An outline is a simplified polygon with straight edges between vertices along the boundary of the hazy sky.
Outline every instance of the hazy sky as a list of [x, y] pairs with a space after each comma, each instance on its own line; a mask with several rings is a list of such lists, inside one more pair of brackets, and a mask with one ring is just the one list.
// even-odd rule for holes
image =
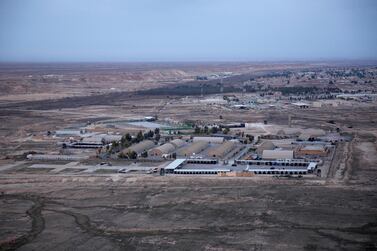
[[187, 0], [0, 0], [0, 61], [196, 61], [283, 60], [330, 59], [377, 59], [377, 0]]

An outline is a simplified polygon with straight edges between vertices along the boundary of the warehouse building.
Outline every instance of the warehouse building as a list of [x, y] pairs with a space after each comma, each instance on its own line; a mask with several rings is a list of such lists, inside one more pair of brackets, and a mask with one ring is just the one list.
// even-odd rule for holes
[[99, 135], [102, 137], [101, 140], [103, 142], [106, 144], [110, 143], [114, 141], [120, 141], [122, 139], [122, 135], [112, 135], [106, 134], [108, 135]]
[[174, 170], [178, 168], [182, 167], [182, 166], [186, 161], [186, 159], [176, 159], [167, 166], [166, 167], [161, 169], [161, 173], [159, 174], [164, 175], [166, 173], [174, 173]]
[[57, 130], [56, 132], [55, 130], [55, 135], [59, 137], [63, 137], [76, 136], [80, 136], [84, 134], [86, 132], [82, 130]]
[[201, 152], [208, 147], [209, 143], [205, 141], [198, 141], [188, 146], [184, 147], [177, 152], [177, 155], [184, 156], [189, 156], [197, 154]]
[[296, 102], [291, 104], [301, 109], [304, 109], [309, 108], [309, 104], [308, 103], [300, 102]]
[[224, 143], [211, 149], [207, 152], [208, 156], [216, 158], [224, 158], [226, 155], [227, 154], [235, 148], [236, 144], [237, 143], [230, 141], [228, 141]]
[[104, 145], [101, 143], [92, 143], [78, 142], [75, 142], [71, 143], [62, 143], [62, 147], [65, 148], [67, 147], [72, 148], [92, 148], [97, 149], [95, 148], [100, 148]]
[[304, 175], [308, 174], [308, 170], [306, 169], [266, 169], [255, 169], [249, 168], [248, 171], [253, 173], [256, 175]]
[[169, 142], [169, 143], [173, 144], [176, 148], [182, 147], [185, 143], [185, 141], [181, 139], [175, 139]]
[[175, 146], [173, 144], [169, 143], [164, 143], [166, 144], [161, 145], [150, 150], [149, 150], [148, 154], [149, 156], [160, 157], [165, 154], [169, 154], [173, 152], [175, 150]]
[[[202, 174], [207, 175], [205, 174], [210, 174], [214, 175], [227, 172], [229, 172], [232, 170], [225, 168], [219, 168], [215, 166], [214, 166], [210, 168], [203, 167], [205, 168], [184, 168], [184, 165], [192, 163], [190, 159], [177, 159], [175, 160], [165, 167], [161, 169], [160, 174], [160, 175], [171, 174]], [[207, 160], [206, 163], [209, 164], [217, 164], [216, 160]], [[209, 163], [212, 162], [214, 163]], [[205, 163], [200, 163], [203, 164]]]
[[28, 154], [27, 157], [27, 159], [32, 160], [52, 160], [71, 161], [78, 161], [90, 158], [87, 156], [68, 155], [58, 155], [40, 154]]
[[209, 143], [215, 143], [219, 144], [223, 143], [224, 139], [223, 137], [194, 137], [193, 140], [194, 143], [200, 141], [208, 142]]
[[155, 146], [155, 144], [153, 141], [149, 140], [144, 140], [123, 150], [123, 154], [127, 154], [130, 152], [134, 152], [138, 154], [136, 155], [139, 155], [146, 151], [147, 151]]
[[274, 160], [244, 160], [240, 159], [235, 161], [236, 164], [244, 165], [261, 166], [282, 166], [301, 167], [306, 167], [310, 165], [316, 165], [316, 163], [314, 162], [310, 162], [300, 159], [294, 159]]
[[211, 165], [218, 164], [218, 160], [216, 159], [206, 159], [198, 158], [200, 159], [194, 158], [190, 158], [186, 160], [186, 163], [189, 164], [208, 164], [206, 165], [210, 164]]
[[262, 154], [262, 158], [265, 159], [293, 159], [293, 150], [263, 150]]
[[87, 137], [83, 138], [82, 141], [84, 143], [101, 144], [106, 144], [110, 143], [114, 141], [120, 141], [122, 137], [121, 135], [100, 134], [99, 134], [98, 135], [94, 135]]
[[321, 145], [306, 145], [308, 146], [304, 146], [298, 150], [296, 154], [299, 156], [313, 155], [317, 156], [321, 156], [323, 157], [327, 156], [328, 152], [325, 146]]
[[222, 168], [217, 168], [215, 169], [176, 169], [174, 170], [174, 174], [192, 174], [190, 175], [199, 174], [205, 174], [209, 175], [209, 174], [213, 175], [217, 175], [221, 173], [224, 173], [232, 171], [230, 169]]
[[173, 140], [160, 146], [154, 148], [149, 151], [149, 156], [156, 156], [160, 157], [164, 155], [165, 154], [169, 154], [173, 153], [176, 149], [183, 146], [184, 145], [184, 141], [180, 139], [176, 139], [174, 140]]

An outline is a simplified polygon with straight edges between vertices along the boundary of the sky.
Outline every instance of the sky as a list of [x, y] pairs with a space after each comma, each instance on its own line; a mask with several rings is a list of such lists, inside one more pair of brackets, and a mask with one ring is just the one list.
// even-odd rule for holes
[[377, 59], [377, 1], [373, 0], [215, 0], [26, 0], [0, 0], [0, 61], [11, 62], [92, 62], [185, 61], [253, 61], [300, 60]]

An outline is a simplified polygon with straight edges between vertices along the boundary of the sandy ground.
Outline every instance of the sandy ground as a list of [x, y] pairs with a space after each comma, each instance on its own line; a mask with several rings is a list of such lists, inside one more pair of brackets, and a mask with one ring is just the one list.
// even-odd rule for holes
[[328, 185], [302, 180], [298, 181], [288, 180], [220, 178], [127, 176], [91, 176], [14, 175], [1, 177], [1, 191], [6, 191], [1, 197], [2, 207], [0, 217], [1, 222], [0, 234], [3, 240], [13, 240], [3, 247], [19, 248], [19, 250], [69, 250], [77, 248], [81, 250], [159, 250], [289, 250], [342, 249], [363, 250], [376, 248], [376, 190], [374, 186], [351, 187], [340, 185]]
[[[376, 127], [377, 109], [374, 103], [349, 107], [314, 108], [302, 111], [293, 109], [237, 110], [191, 102], [186, 103], [179, 101], [180, 97], [146, 97], [130, 96], [126, 93], [102, 94], [98, 96], [81, 96], [68, 99], [39, 100], [18, 102], [16, 96], [12, 102], [0, 102], [0, 250], [225, 250], [377, 250], [377, 170]], [[104, 119], [140, 117], [157, 114], [160, 119], [169, 118], [180, 121], [187, 119], [201, 122], [264, 122], [287, 126], [287, 113], [293, 114], [293, 126], [321, 128], [326, 131], [338, 129], [352, 137], [352, 141], [338, 144], [327, 178], [277, 179], [270, 177], [236, 178], [206, 177], [175, 177], [140, 174], [83, 174], [71, 172], [54, 173], [36, 169], [26, 171], [24, 154], [31, 150], [38, 152], [56, 152], [60, 150], [54, 141], [45, 137], [46, 132]], [[8, 90], [20, 73], [7, 73], [1, 85]], [[101, 69], [96, 77], [98, 86], [123, 70], [110, 68], [114, 72], [101, 79]], [[160, 74], [147, 69], [142, 77], [154, 79]], [[186, 77], [186, 73], [173, 71], [168, 67], [169, 76]], [[21, 85], [13, 95], [24, 95], [27, 86]], [[123, 77], [133, 81], [141, 75], [128, 73]], [[187, 72], [189, 76], [202, 72], [195, 67]], [[87, 73], [73, 73], [70, 79]], [[78, 87], [75, 91], [86, 89], [85, 84]], [[228, 68], [217, 66], [221, 71]], [[33, 76], [36, 71], [27, 72]], [[247, 67], [238, 70], [245, 72]], [[68, 85], [60, 86], [64, 90]], [[62, 67], [56, 74], [66, 68]]]
[[339, 151], [343, 154], [332, 173], [336, 173], [344, 166], [339, 175], [330, 176], [326, 179], [275, 179], [271, 177], [237, 178], [203, 177], [183, 177], [118, 174], [107, 175], [55, 174], [43, 172], [27, 173], [20, 171], [9, 174], [10, 164], [0, 177], [1, 204], [0, 211], [0, 232], [2, 249], [40, 250], [192, 250], [374, 250], [377, 246], [377, 188], [375, 184], [377, 177], [375, 157], [377, 153], [375, 146], [376, 142], [371, 132], [356, 135], [349, 144], [346, 153], [340, 146]]

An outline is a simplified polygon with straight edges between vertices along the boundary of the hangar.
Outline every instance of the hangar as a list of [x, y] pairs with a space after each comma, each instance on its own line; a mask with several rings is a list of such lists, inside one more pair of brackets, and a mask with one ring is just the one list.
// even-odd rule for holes
[[231, 141], [228, 141], [224, 143], [211, 149], [207, 152], [208, 156], [216, 158], [224, 158], [226, 154], [227, 154], [235, 148], [236, 143]]
[[122, 152], [125, 154], [127, 154], [129, 152], [134, 152], [138, 154], [139, 155], [144, 152], [147, 151], [155, 146], [155, 143], [153, 141], [149, 140], [144, 140], [123, 150]]
[[157, 156], [161, 157], [162, 155], [167, 154], [173, 153], [176, 149], [184, 145], [184, 141], [180, 139], [177, 139], [173, 140], [160, 146], [154, 148], [149, 151], [149, 155], [152, 156]]
[[177, 152], [178, 155], [183, 156], [190, 156], [201, 152], [208, 147], [209, 143], [205, 141], [197, 141], [192, 144], [181, 149]]

